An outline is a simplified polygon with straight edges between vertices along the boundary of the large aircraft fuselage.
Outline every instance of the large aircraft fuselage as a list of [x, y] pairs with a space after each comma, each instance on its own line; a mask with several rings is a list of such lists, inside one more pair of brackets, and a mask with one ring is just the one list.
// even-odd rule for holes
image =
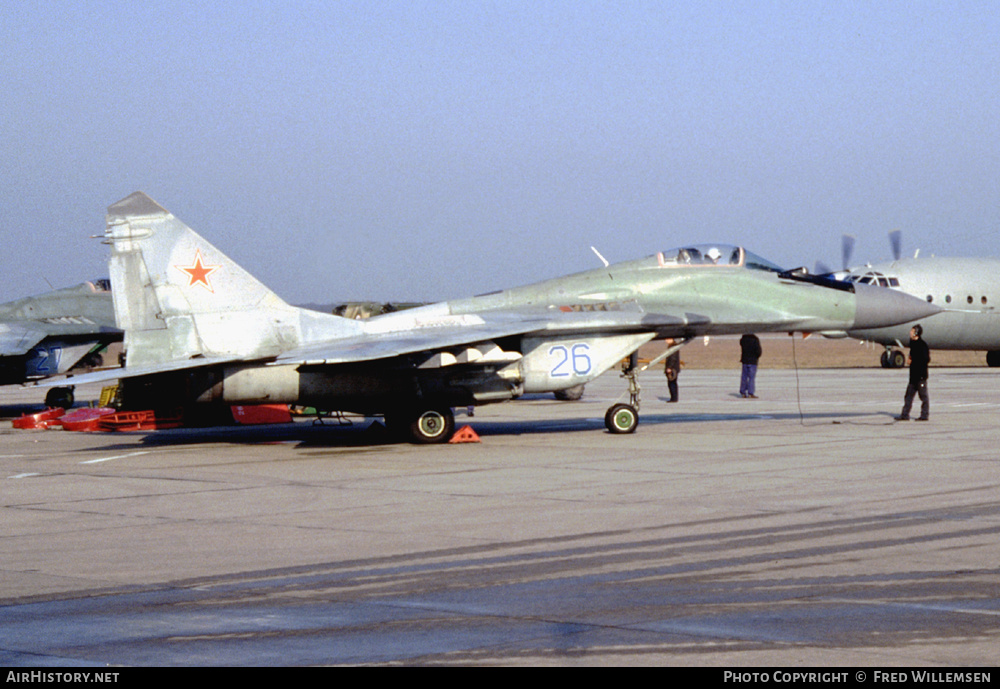
[[[1000, 260], [986, 258], [932, 258], [906, 259], [853, 270], [853, 279], [866, 279], [891, 284], [887, 289], [908, 294], [939, 306], [945, 310], [933, 317], [919, 321], [923, 328], [923, 338], [931, 349], [952, 350], [1000, 350]], [[895, 326], [872, 329], [852, 329], [847, 333], [853, 337], [889, 346], [908, 343], [909, 332], [917, 320]]]

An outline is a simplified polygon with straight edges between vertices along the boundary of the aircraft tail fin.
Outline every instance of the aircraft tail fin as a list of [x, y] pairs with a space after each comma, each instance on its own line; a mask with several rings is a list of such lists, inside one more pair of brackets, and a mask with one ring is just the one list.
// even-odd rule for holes
[[[108, 207], [106, 241], [113, 247], [109, 266], [117, 325], [124, 330], [128, 366], [143, 365], [206, 357], [264, 359], [304, 343], [309, 333], [321, 329], [327, 337], [352, 333], [358, 325], [351, 321], [290, 306], [214, 246], [142, 192], [137, 192]], [[324, 327], [317, 329], [315, 321], [323, 321]]]

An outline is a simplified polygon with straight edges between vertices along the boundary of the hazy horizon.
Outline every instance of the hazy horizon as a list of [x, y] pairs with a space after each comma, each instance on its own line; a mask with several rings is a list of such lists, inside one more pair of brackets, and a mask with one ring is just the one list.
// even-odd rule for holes
[[687, 243], [737, 243], [783, 266], [840, 265], [840, 235], [855, 235], [854, 263], [889, 259], [888, 232], [902, 230], [903, 254], [997, 256], [994, 240], [1000, 217], [1000, 7], [986, 2], [816, 2], [585, 3], [459, 2], [119, 2], [33, 3], [13, 0], [0, 21], [0, 71], [6, 87], [2, 117], [4, 171], [0, 224], [6, 244], [0, 302], [107, 274], [107, 247], [89, 236], [103, 232], [105, 208], [136, 190], [144, 191], [290, 302], [323, 304], [351, 300], [435, 301], [494, 290], [598, 266], [592, 245], [613, 263]]

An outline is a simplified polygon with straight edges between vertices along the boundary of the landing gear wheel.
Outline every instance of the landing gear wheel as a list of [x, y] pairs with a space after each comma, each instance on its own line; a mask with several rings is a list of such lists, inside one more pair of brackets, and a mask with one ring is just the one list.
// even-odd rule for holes
[[59, 408], [68, 409], [73, 406], [75, 399], [73, 387], [54, 387], [47, 392], [45, 399], [45, 406], [52, 408]]
[[605, 423], [606, 427], [611, 433], [618, 434], [634, 433], [639, 421], [637, 410], [632, 405], [620, 403], [609, 408], [605, 416]]
[[890, 368], [889, 355], [888, 351], [884, 351], [881, 355], [880, 359], [880, 363], [882, 368], [886, 369]]
[[901, 350], [892, 350], [889, 354], [889, 362], [891, 368], [901, 368], [905, 367], [906, 361], [906, 355]]
[[986, 360], [988, 367], [1000, 367], [1000, 350], [995, 350], [987, 352]]
[[566, 389], [554, 391], [554, 396], [556, 400], [563, 401], [578, 401], [583, 397], [585, 386], [584, 384], [580, 384]]
[[431, 444], [447, 442], [453, 436], [455, 424], [453, 411], [448, 407], [428, 409], [416, 412], [413, 416], [408, 426], [408, 433], [410, 441], [420, 444]]

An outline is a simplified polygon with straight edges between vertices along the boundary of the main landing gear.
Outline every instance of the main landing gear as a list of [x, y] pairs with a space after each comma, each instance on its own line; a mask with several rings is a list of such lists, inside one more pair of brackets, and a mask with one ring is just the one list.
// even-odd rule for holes
[[62, 408], [68, 410], [73, 406], [75, 399], [74, 390], [75, 386], [61, 386], [51, 388], [47, 393], [45, 399], [45, 406], [52, 408]]
[[906, 355], [902, 350], [889, 347], [887, 347], [881, 356], [880, 361], [882, 368], [903, 368], [906, 364]]
[[[882, 354], [880, 362], [883, 368], [903, 368], [906, 364], [907, 356], [903, 351], [888, 346]], [[1000, 367], [1000, 350], [993, 350], [986, 353], [986, 363], [988, 367]]]
[[581, 384], [562, 390], [558, 390], [553, 393], [556, 400], [563, 401], [577, 401], [583, 398], [585, 388], [585, 384]]
[[431, 404], [431, 405], [406, 408], [387, 413], [385, 417], [387, 429], [411, 442], [418, 444], [429, 444], [446, 443], [453, 436], [455, 428], [454, 414], [451, 408], [446, 405]]
[[628, 380], [629, 403], [616, 403], [607, 410], [605, 417], [605, 425], [609, 432], [616, 434], [634, 433], [639, 421], [638, 411], [640, 404], [640, 387], [638, 381], [638, 358], [637, 353], [633, 353], [622, 365], [622, 376]]

